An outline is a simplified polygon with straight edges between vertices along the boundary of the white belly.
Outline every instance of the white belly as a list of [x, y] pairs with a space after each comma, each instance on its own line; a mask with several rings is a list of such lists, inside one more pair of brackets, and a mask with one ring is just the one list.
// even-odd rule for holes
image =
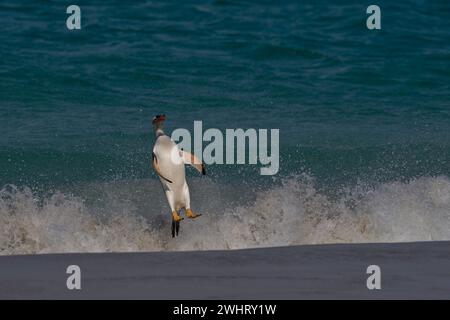
[[161, 182], [168, 198], [169, 204], [174, 207], [173, 209], [178, 210], [186, 206], [186, 192], [187, 186], [185, 176], [185, 166], [183, 160], [180, 155], [177, 145], [167, 136], [161, 136], [156, 140], [153, 152], [157, 159], [160, 171], [163, 176], [171, 181], [173, 183], [170, 183], [160, 177]]

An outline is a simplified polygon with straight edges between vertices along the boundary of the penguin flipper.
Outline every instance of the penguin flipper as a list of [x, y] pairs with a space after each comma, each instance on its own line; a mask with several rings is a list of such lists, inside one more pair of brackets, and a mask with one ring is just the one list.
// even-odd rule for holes
[[185, 163], [190, 165], [192, 166], [203, 175], [206, 175], [206, 171], [205, 166], [195, 155], [189, 152], [182, 150], [180, 153]]
[[172, 181], [163, 176], [161, 172], [159, 167], [157, 158], [155, 154], [153, 152], [152, 154], [152, 164], [154, 169], [158, 175], [160, 177], [170, 183], [172, 183]]

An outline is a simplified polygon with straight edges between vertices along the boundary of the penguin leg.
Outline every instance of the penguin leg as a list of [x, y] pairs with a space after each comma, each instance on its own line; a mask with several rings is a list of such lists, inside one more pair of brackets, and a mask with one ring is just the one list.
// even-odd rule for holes
[[[177, 234], [178, 236], [179, 226], [179, 222], [184, 219], [178, 214], [177, 210], [173, 192], [166, 186], [165, 188], [165, 192], [170, 208], [172, 212], [172, 219], [171, 232], [173, 239]], [[165, 185], [164, 183], [163, 186]]]
[[197, 214], [193, 212], [190, 208], [186, 208], [186, 216], [191, 219], [194, 219], [201, 216], [201, 214]]
[[190, 208], [190, 194], [188, 185], [185, 182], [183, 192], [184, 192], [185, 208], [185, 213], [188, 218], [193, 219], [197, 218], [197, 217], [201, 216], [201, 214], [197, 214], [193, 212]]
[[179, 215], [177, 211], [173, 211], [172, 213], [172, 217], [173, 221], [178, 222], [184, 219], [185, 218], [183, 218]]

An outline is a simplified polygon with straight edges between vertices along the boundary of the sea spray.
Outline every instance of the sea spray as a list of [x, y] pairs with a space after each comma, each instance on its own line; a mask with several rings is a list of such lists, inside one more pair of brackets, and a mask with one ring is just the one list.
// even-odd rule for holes
[[[313, 179], [303, 176], [295, 176], [284, 180], [281, 184], [265, 190], [256, 191], [253, 199], [241, 203], [237, 200], [233, 202], [214, 194], [221, 188], [210, 186], [208, 195], [223, 211], [206, 212], [202, 218], [195, 221], [183, 221], [180, 237], [173, 241], [170, 236], [169, 224], [137, 214], [131, 205], [129, 212], [124, 206], [110, 206], [105, 214], [79, 197], [57, 193], [39, 201], [30, 189], [7, 186], [0, 191], [0, 255], [73, 252], [98, 252], [237, 249], [259, 247], [312, 244], [340, 243], [387, 242], [450, 240], [450, 180], [447, 176], [417, 178], [406, 182], [393, 182], [381, 184], [376, 187], [357, 186], [337, 197], [331, 197], [318, 190]], [[152, 179], [151, 185], [158, 183]], [[153, 212], [156, 216], [162, 212]]]

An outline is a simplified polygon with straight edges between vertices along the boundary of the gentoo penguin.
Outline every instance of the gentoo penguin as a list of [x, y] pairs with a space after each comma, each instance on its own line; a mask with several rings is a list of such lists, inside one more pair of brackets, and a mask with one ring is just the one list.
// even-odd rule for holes
[[169, 204], [172, 214], [172, 238], [179, 233], [179, 222], [184, 219], [179, 215], [180, 210], [184, 208], [186, 216], [191, 219], [197, 218], [201, 215], [194, 213], [191, 209], [189, 189], [185, 177], [185, 164], [191, 165], [204, 175], [206, 174], [204, 165], [193, 154], [179, 149], [175, 142], [163, 132], [163, 124], [166, 119], [165, 115], [158, 115], [154, 117], [152, 122], [156, 138], [153, 150], [152, 159], [153, 167], [159, 177], [161, 183]]

